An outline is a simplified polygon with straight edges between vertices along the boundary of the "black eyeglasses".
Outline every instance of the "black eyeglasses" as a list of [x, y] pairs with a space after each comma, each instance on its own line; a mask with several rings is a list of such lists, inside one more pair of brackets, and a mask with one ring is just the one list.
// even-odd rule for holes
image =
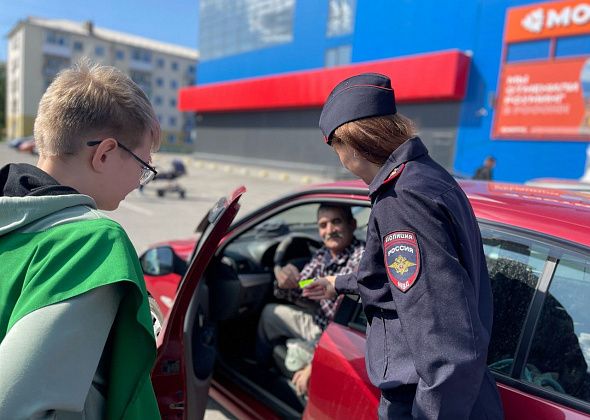
[[[143, 160], [123, 144], [117, 140], [115, 140], [119, 146], [124, 150], [132, 155], [132, 157], [142, 165], [141, 169], [142, 169], [139, 182], [143, 186], [150, 182], [157, 174], [156, 169]], [[101, 143], [104, 140], [94, 140], [87, 142], [87, 146], [93, 147]]]

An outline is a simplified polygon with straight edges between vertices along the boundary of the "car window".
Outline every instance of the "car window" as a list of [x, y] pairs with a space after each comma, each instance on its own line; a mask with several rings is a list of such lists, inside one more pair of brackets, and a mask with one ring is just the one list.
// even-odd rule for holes
[[[290, 235], [299, 236], [286, 251], [283, 261], [296, 265], [300, 270], [309, 261], [313, 253], [323, 243], [319, 235], [317, 221], [317, 214], [320, 203], [307, 203], [286, 209], [254, 225], [235, 238], [229, 243], [224, 252], [227, 261], [233, 260], [239, 274], [257, 272], [264, 272], [273, 267], [276, 248], [280, 241]], [[351, 206], [351, 211], [357, 222], [357, 228], [354, 233], [357, 238], [364, 240], [366, 235], [366, 225], [371, 208], [362, 206]], [[314, 244], [307, 241], [308, 247], [303, 247], [306, 237], [312, 239]]]
[[[494, 296], [494, 323], [488, 356], [488, 363], [491, 369], [509, 375], [518, 342], [533, 295], [549, 253], [549, 247], [542, 243], [526, 238], [497, 231], [491, 228], [482, 227], [482, 237], [486, 259]], [[363, 331], [367, 324], [367, 319], [358, 302], [359, 307], [350, 322], [350, 326]]]
[[308, 204], [290, 208], [265, 220], [241, 235], [240, 240], [251, 240], [254, 238], [276, 237], [295, 232], [306, 233], [312, 236], [318, 236], [317, 232], [317, 214], [318, 204]]
[[494, 312], [492, 335], [490, 341], [488, 356], [488, 364], [493, 371], [510, 375], [518, 343], [535, 290], [549, 254], [549, 248], [546, 244], [524, 237], [499, 231], [489, 227], [482, 227], [481, 231], [485, 256], [492, 288]]
[[570, 253], [562, 256], [559, 260], [544, 302], [541, 314], [534, 333], [532, 347], [522, 374], [522, 379], [535, 385], [556, 392], [572, 396], [590, 402], [590, 311], [588, 307], [590, 303], [590, 256]]
[[[316, 237], [320, 240], [318, 233], [317, 222], [317, 213], [319, 205], [314, 203], [297, 206], [288, 209], [267, 219], [241, 235], [241, 240], [251, 240], [252, 237], [279, 236], [292, 232], [305, 233]], [[366, 237], [366, 229], [370, 212], [370, 207], [360, 206], [352, 206], [351, 210], [354, 217], [357, 221], [357, 228], [355, 232], [355, 236], [363, 241]]]

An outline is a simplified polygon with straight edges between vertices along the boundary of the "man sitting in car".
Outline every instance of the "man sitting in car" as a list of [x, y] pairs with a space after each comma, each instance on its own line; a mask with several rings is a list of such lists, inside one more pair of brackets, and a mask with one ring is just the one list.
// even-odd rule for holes
[[[269, 363], [274, 345], [280, 340], [295, 338], [315, 345], [328, 324], [333, 318], [341, 298], [322, 300], [318, 303], [301, 296], [300, 280], [350, 273], [356, 270], [364, 249], [364, 243], [355, 238], [354, 234], [357, 224], [352, 214], [350, 206], [334, 204], [323, 204], [318, 208], [317, 221], [319, 233], [324, 245], [316, 252], [300, 272], [293, 264], [288, 264], [275, 272], [276, 278], [274, 292], [276, 297], [287, 300], [291, 304], [268, 304], [264, 309], [258, 324], [257, 353], [259, 362], [265, 365]], [[306, 394], [309, 378], [311, 374], [311, 362], [293, 375], [293, 383], [299, 394]]]

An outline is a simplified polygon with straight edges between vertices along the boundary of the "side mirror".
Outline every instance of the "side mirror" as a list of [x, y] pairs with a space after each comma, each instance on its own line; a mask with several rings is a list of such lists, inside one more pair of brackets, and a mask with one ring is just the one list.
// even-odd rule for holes
[[160, 247], [150, 249], [143, 254], [140, 259], [141, 266], [144, 273], [151, 276], [160, 276], [169, 274], [174, 272], [174, 254], [172, 249], [168, 246], [162, 246]]

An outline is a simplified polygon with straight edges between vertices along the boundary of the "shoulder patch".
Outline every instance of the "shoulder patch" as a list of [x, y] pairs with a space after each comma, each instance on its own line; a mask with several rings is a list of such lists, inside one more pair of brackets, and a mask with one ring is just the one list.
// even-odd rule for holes
[[415, 232], [408, 231], [395, 231], [385, 235], [383, 240], [384, 260], [389, 280], [402, 292], [407, 292], [414, 284], [419, 274], [421, 261], [420, 257], [420, 253]]

